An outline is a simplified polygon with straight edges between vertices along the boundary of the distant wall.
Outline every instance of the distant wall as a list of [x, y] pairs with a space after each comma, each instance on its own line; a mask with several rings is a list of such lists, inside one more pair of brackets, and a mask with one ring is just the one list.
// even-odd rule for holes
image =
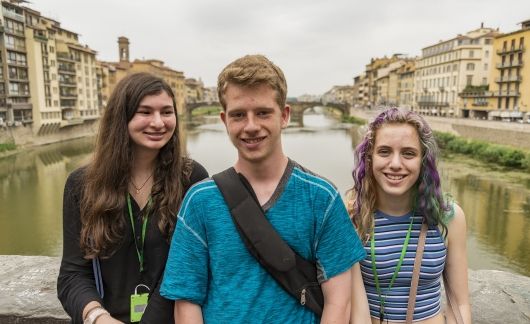
[[[0, 323], [5, 324], [58, 324], [69, 323], [69, 318], [64, 312], [56, 296], [56, 281], [60, 262], [60, 258], [36, 256], [11, 256], [1, 255], [0, 260], [0, 296]], [[506, 272], [490, 270], [469, 271], [469, 284], [472, 309], [474, 323], [488, 324], [499, 323], [530, 323], [530, 278]]]
[[1, 127], [0, 130], [0, 143], [14, 142], [18, 146], [22, 146], [41, 145], [65, 141], [67, 140], [94, 135], [97, 133], [99, 124], [97, 120], [92, 121], [86, 121], [85, 123], [61, 128], [54, 132], [49, 133], [45, 135], [37, 135], [33, 133], [31, 126]]

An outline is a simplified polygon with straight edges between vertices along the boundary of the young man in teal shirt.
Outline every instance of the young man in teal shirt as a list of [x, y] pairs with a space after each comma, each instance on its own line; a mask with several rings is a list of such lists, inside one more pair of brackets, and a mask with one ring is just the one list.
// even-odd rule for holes
[[161, 295], [175, 301], [175, 323], [319, 323], [349, 323], [352, 288], [352, 267], [366, 255], [351, 223], [339, 193], [329, 181], [305, 169], [283, 153], [281, 135], [289, 120], [290, 108], [286, 103], [287, 85], [282, 71], [262, 55], [249, 55], [230, 63], [220, 74], [218, 80], [219, 99], [223, 107], [221, 118], [239, 155], [234, 168], [248, 180], [268, 220], [291, 248], [301, 256], [317, 263], [318, 277], [324, 296], [324, 310], [321, 320], [285, 291], [250, 254], [240, 237], [221, 193], [213, 180], [203, 181], [189, 190], [181, 206], [161, 289]]

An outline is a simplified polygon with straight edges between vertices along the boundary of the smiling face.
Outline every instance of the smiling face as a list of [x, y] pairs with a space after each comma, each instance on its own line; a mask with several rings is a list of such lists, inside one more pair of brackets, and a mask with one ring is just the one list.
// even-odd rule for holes
[[282, 111], [276, 101], [276, 92], [269, 86], [265, 84], [249, 87], [228, 84], [224, 97], [226, 104], [226, 111], [221, 112], [221, 118], [225, 125], [229, 136], [232, 142], [238, 151], [239, 160], [242, 162], [259, 163], [269, 159], [279, 158], [283, 156], [281, 141], [281, 132], [282, 128], [286, 127], [289, 119], [290, 108], [287, 105]]
[[146, 150], [151, 150], [159, 151], [172, 137], [176, 127], [176, 117], [172, 99], [164, 90], [158, 94], [145, 96], [141, 101], [133, 117], [128, 124], [128, 131], [135, 150], [141, 149]]
[[418, 179], [420, 173], [422, 154], [420, 141], [417, 131], [413, 126], [403, 123], [398, 123], [394, 124], [385, 124], [376, 131], [374, 147], [372, 157], [372, 170], [377, 189], [377, 200], [386, 202], [395, 201], [409, 202], [411, 197], [412, 190]]

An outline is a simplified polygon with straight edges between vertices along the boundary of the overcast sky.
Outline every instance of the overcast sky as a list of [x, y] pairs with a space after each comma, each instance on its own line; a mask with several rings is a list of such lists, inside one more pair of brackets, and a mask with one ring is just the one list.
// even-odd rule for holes
[[270, 0], [266, 1], [238, 0], [194, 0], [190, 1], [134, 0], [32, 0], [28, 6], [57, 21], [65, 28], [81, 35], [80, 41], [98, 52], [98, 60], [118, 61], [117, 37], [124, 36], [130, 38], [130, 59], [161, 59], [172, 68], [184, 72], [186, 77], [201, 78], [207, 86], [214, 86], [219, 72], [227, 64], [242, 55], [260, 53], [265, 55], [282, 68], [287, 78], [290, 97], [305, 94], [322, 94], [334, 85], [352, 84], [354, 76], [359, 75], [371, 58], [400, 53], [415, 56], [420, 54], [422, 48], [477, 28], [483, 21], [485, 27], [499, 28], [503, 32], [510, 32], [520, 28], [521, 21], [530, 19], [530, 0], [410, 0], [388, 1], [325, 0]]

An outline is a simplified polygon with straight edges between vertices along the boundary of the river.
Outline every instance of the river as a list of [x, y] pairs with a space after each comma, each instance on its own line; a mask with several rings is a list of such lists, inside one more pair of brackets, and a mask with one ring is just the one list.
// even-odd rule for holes
[[[459, 202], [466, 214], [468, 227], [468, 251], [469, 267], [473, 269], [497, 269], [530, 276], [530, 175], [491, 167], [461, 156], [444, 156], [440, 166], [444, 190], [448, 192]], [[0, 159], [0, 254], [61, 256], [62, 247], [62, 198], [64, 183], [69, 172], [87, 161], [93, 148], [93, 137], [38, 148]], [[341, 126], [331, 115], [320, 113], [304, 114], [304, 127], [289, 127], [284, 131], [283, 144], [287, 155], [309, 169], [330, 179], [344, 194], [352, 184], [351, 172], [353, 168], [353, 150], [360, 137], [358, 128]], [[197, 126], [185, 126], [182, 135], [189, 155], [204, 165], [211, 174], [221, 171], [232, 164], [236, 158], [236, 152], [229, 141], [223, 126], [216, 117], [207, 117]]]

